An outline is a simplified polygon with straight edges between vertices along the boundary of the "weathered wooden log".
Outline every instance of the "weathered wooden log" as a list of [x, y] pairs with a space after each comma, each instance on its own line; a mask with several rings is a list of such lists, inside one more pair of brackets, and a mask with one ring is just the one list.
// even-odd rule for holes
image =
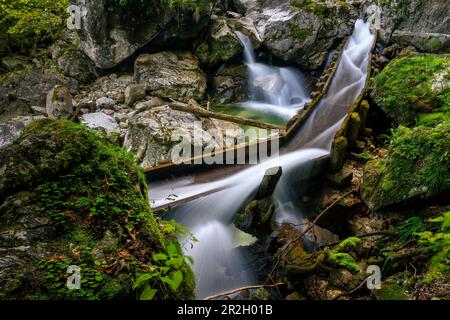
[[358, 111], [360, 118], [361, 122], [360, 127], [360, 133], [362, 133], [365, 131], [366, 127], [367, 119], [370, 107], [370, 106], [367, 100], [363, 100], [360, 105], [359, 107], [359, 111]]
[[282, 175], [282, 167], [273, 167], [275, 168], [271, 168], [266, 171], [262, 182], [260, 186], [257, 194], [255, 198], [256, 200], [266, 198], [272, 196], [280, 179]]
[[225, 114], [208, 111], [202, 108], [193, 108], [192, 106], [179, 102], [171, 102], [167, 104], [171, 109], [184, 112], [190, 113], [203, 118], [213, 118], [221, 120], [260, 128], [269, 130], [272, 129], [279, 130], [280, 132], [284, 132], [286, 128], [285, 127], [267, 123], [260, 122], [255, 120], [242, 118]]
[[353, 112], [350, 117], [349, 126], [347, 136], [348, 143], [352, 146], [356, 145], [357, 139], [361, 124], [361, 120], [359, 115], [357, 112]]
[[343, 167], [345, 162], [347, 149], [348, 147], [348, 143], [347, 138], [346, 138], [342, 136], [335, 138], [332, 144], [331, 152], [330, 157], [330, 162], [329, 169], [330, 173], [336, 173], [342, 170]]

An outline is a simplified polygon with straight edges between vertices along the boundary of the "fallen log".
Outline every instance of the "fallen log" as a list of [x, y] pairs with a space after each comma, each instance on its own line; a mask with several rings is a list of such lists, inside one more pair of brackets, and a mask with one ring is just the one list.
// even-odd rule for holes
[[202, 108], [195, 108], [187, 104], [179, 102], [173, 101], [167, 104], [171, 109], [179, 111], [193, 114], [199, 117], [206, 118], [212, 118], [244, 125], [270, 130], [272, 129], [279, 130], [281, 135], [285, 133], [286, 128], [282, 126], [261, 122], [254, 120], [250, 119], [246, 119], [239, 117], [220, 113], [212, 112]]

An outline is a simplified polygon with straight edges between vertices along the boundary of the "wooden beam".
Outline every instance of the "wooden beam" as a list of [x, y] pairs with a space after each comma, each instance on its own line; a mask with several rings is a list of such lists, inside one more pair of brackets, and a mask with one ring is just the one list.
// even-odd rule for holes
[[178, 102], [171, 102], [167, 104], [171, 109], [179, 111], [193, 114], [199, 117], [206, 118], [214, 118], [220, 120], [231, 122], [239, 124], [251, 126], [269, 130], [274, 129], [279, 130], [280, 133], [285, 132], [286, 128], [282, 126], [261, 122], [255, 120], [242, 118], [240, 117], [219, 113], [209, 111], [202, 108], [196, 108], [184, 103]]

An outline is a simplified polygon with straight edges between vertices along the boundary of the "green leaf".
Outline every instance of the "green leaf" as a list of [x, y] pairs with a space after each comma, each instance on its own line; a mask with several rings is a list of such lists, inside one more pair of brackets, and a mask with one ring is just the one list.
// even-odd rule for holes
[[139, 288], [148, 281], [160, 275], [159, 272], [155, 272], [153, 273], [145, 273], [140, 275], [135, 282], [133, 286], [133, 289], [135, 289]]
[[172, 291], [176, 291], [179, 287], [181, 283], [183, 280], [183, 273], [180, 271], [175, 271], [168, 274], [170, 275], [162, 278], [161, 279], [162, 281], [167, 284]]
[[142, 292], [140, 296], [140, 300], [153, 300], [154, 297], [157, 292], [157, 290], [150, 287], [146, 287], [144, 291]]
[[174, 246], [176, 245], [170, 244], [167, 247], [167, 251], [168, 255], [172, 258], [178, 255], [178, 251], [176, 247]]
[[166, 254], [162, 253], [157, 253], [153, 255], [153, 258], [158, 261], [163, 261], [168, 259], [168, 256]]

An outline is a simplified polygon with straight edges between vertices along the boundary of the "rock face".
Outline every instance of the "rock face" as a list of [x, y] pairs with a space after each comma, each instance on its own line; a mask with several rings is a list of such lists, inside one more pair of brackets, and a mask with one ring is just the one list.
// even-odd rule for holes
[[[72, 3], [80, 6], [83, 16], [81, 24], [82, 28], [79, 32], [81, 41], [80, 47], [98, 68], [113, 68], [144, 46], [156, 38], [158, 38], [167, 43], [172, 40], [183, 41], [195, 37], [207, 24], [211, 6], [206, 1], [195, 8], [176, 6], [172, 9], [167, 2], [150, 1], [140, 2], [130, 1], [124, 6], [115, 1], [99, 0], [88, 1], [80, 0], [73, 0]], [[194, 18], [194, 11], [198, 8], [200, 15], [197, 23]]]
[[245, 66], [241, 64], [237, 65], [233, 64], [224, 65], [217, 71], [212, 80], [212, 89], [211, 94], [214, 101], [219, 104], [226, 104], [244, 101], [246, 97], [246, 70]]
[[288, 63], [295, 63], [304, 68], [317, 69], [326, 61], [329, 50], [338, 39], [343, 39], [351, 34], [354, 23], [358, 16], [357, 12], [352, 6], [336, 4], [329, 7], [323, 3], [311, 5], [309, 1], [295, 1], [292, 5], [286, 1], [279, 1], [283, 3], [270, 3], [255, 9], [247, 14], [254, 22], [259, 33], [263, 39], [265, 47], [278, 58]]
[[397, 204], [415, 198], [427, 199], [434, 196], [447, 189], [450, 184], [450, 160], [448, 156], [448, 151], [450, 147], [450, 124], [448, 121], [440, 124], [435, 127], [419, 126], [411, 129], [403, 127], [399, 128], [394, 139], [391, 144], [389, 153], [385, 159], [374, 160], [367, 163], [364, 169], [363, 181], [361, 187], [361, 197], [370, 209], [377, 210], [393, 204]]
[[82, 50], [78, 48], [79, 39], [75, 33], [71, 32], [64, 33], [57, 42], [52, 45], [51, 52], [52, 59], [62, 72], [67, 76], [77, 80], [81, 83], [87, 83], [95, 79], [98, 75], [97, 71], [94, 64]]
[[189, 99], [201, 100], [205, 93], [207, 84], [205, 74], [200, 70], [198, 60], [189, 52], [162, 52], [155, 54], [144, 54], [139, 56], [135, 62], [135, 80], [139, 83], [144, 85], [147, 92], [159, 97], [168, 98], [187, 102]]
[[228, 61], [243, 51], [243, 46], [235, 32], [239, 31], [250, 37], [255, 48], [259, 48], [261, 44], [261, 40], [252, 20], [244, 18], [237, 19], [221, 17], [212, 23], [206, 40], [199, 42], [195, 47], [194, 53], [205, 66], [213, 66], [219, 63]]
[[47, 94], [46, 109], [49, 118], [54, 119], [68, 119], [69, 116], [73, 114], [72, 97], [68, 88], [64, 86], [57, 85]]
[[[0, 267], [0, 299], [122, 299], [135, 297], [142, 291], [133, 289], [135, 273], [147, 272], [154, 253], [168, 253], [166, 247], [171, 249], [170, 255], [182, 257], [180, 248], [174, 234], [166, 234], [160, 222], [156, 222], [148, 202], [145, 178], [128, 153], [79, 125], [66, 121], [43, 120], [29, 125], [18, 140], [0, 150]], [[180, 286], [173, 291], [159, 289], [155, 296], [159, 299], [193, 299], [195, 285], [192, 272], [187, 264], [183, 263], [179, 269], [182, 275]], [[68, 266], [80, 266], [82, 284], [80, 290], [69, 290], [66, 286]], [[136, 271], [131, 271], [128, 260], [136, 261]]]
[[399, 43], [404, 46], [412, 45], [424, 52], [432, 52], [439, 50], [449, 53], [450, 47], [450, 22], [448, 18], [449, 4], [448, 0], [437, 0], [433, 1], [419, 0], [401, 0], [395, 2], [387, 1], [382, 6], [378, 6], [376, 1], [369, 1], [364, 4], [361, 9], [364, 12], [373, 12], [378, 9], [380, 13], [380, 40], [387, 44]]

